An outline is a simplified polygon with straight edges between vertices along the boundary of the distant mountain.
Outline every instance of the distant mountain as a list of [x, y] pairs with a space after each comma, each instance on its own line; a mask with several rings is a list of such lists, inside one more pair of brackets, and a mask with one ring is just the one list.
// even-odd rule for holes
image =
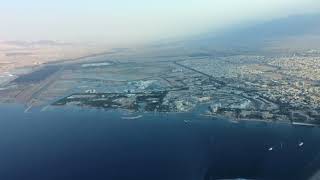
[[282, 48], [320, 48], [320, 14], [293, 16], [266, 22], [240, 27], [234, 27], [217, 34], [218, 33], [209, 33], [197, 36], [187, 40], [179, 42], [183, 44], [186, 47], [191, 47], [212, 50], [228, 50], [251, 51], [255, 51], [263, 49]]
[[6, 41], [2, 42], [2, 43], [10, 45], [19, 46], [38, 46], [36, 45], [43, 46], [55, 46], [68, 45], [70, 44], [49, 40], [40, 40], [38, 41]]
[[319, 34], [320, 26], [320, 15], [306, 15], [304, 16], [292, 16], [285, 18], [275, 20], [268, 22], [257, 24], [243, 28], [238, 29], [230, 30], [220, 37], [222, 39], [231, 40], [235, 39], [242, 40], [260, 40], [267, 39], [280, 38], [292, 36], [296, 36], [308, 34]]

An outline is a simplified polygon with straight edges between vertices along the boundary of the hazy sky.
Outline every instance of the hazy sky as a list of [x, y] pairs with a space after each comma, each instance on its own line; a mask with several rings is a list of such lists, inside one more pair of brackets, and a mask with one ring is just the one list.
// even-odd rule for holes
[[215, 32], [227, 27], [238, 25], [245, 23], [253, 23], [291, 15], [320, 12], [320, 0], [0, 0], [0, 39], [9, 40], [31, 40], [48, 39], [64, 41], [79, 41], [106, 42], [111, 44], [126, 43], [138, 43], [161, 39], [182, 37], [209, 31]]

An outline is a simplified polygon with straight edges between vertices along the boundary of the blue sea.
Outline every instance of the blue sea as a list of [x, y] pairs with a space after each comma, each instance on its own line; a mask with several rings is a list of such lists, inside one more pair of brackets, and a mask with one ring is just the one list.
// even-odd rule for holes
[[[242, 178], [251, 179], [285, 179], [291, 180], [308, 179], [320, 168], [320, 129], [316, 127], [296, 126], [286, 123], [272, 123], [249, 121], [234, 122], [223, 119], [202, 116], [196, 113], [142, 113], [128, 114], [122, 111], [75, 107], [60, 107], [50, 108], [45, 111], [36, 108], [26, 114], [23, 107], [19, 105], [1, 104], [0, 109], [0, 179], [7, 180], [23, 179], [28, 180], [85, 180], [202, 180]], [[134, 116], [141, 115], [139, 119], [127, 119], [122, 117]]]

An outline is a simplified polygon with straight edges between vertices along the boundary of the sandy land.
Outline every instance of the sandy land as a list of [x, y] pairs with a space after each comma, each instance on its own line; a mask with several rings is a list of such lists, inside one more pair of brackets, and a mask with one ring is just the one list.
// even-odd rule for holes
[[74, 59], [95, 54], [106, 52], [111, 49], [104, 46], [93, 45], [77, 44], [63, 43], [59, 43], [52, 41], [22, 42], [24, 41], [0, 41], [0, 75], [6, 73], [11, 72], [13, 69], [25, 67], [30, 67], [40, 65], [47, 62], [63, 60]]

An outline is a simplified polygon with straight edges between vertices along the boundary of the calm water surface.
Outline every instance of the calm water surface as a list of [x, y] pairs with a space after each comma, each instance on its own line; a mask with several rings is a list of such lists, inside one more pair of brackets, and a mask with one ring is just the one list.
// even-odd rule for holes
[[12, 180], [17, 179], [43, 180], [60, 179], [88, 179], [125, 180], [129, 179], [146, 180], [185, 180], [235, 178], [273, 179], [308, 179], [320, 166], [320, 140], [320, 129], [313, 127], [296, 127], [286, 124], [255, 122], [246, 122], [234, 123], [193, 114], [162, 114], [156, 113], [142, 114], [143, 118], [132, 120], [121, 118], [125, 115], [121, 112], [68, 107], [50, 109], [44, 112], [36, 109], [28, 113], [24, 113], [24, 108], [16, 105], [0, 105], [0, 179]]

